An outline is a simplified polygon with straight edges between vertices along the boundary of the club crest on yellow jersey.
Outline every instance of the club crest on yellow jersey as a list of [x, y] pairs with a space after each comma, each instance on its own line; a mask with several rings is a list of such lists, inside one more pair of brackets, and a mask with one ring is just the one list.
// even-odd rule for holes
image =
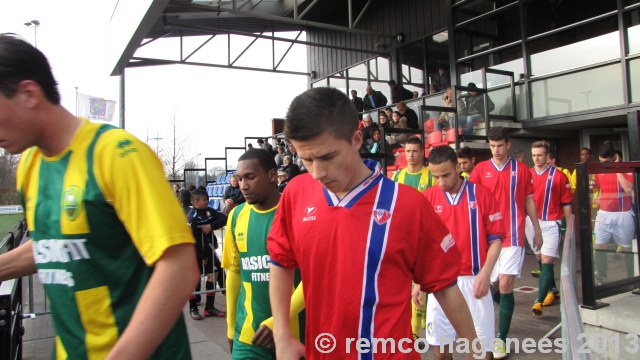
[[73, 221], [78, 217], [82, 210], [83, 198], [83, 190], [77, 186], [74, 185], [67, 187], [64, 191], [62, 199], [62, 205], [63, 211], [69, 219]]

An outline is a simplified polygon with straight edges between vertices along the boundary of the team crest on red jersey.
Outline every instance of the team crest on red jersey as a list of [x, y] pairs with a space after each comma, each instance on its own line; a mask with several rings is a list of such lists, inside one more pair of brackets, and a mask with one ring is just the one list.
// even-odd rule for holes
[[373, 211], [373, 217], [377, 224], [382, 225], [388, 221], [390, 219], [391, 215], [388, 211], [380, 209], [377, 209]]
[[475, 201], [469, 201], [468, 204], [469, 208], [474, 209], [476, 208], [477, 204], [477, 202]]
[[511, 176], [517, 176], [517, 171], [512, 171], [511, 174]]

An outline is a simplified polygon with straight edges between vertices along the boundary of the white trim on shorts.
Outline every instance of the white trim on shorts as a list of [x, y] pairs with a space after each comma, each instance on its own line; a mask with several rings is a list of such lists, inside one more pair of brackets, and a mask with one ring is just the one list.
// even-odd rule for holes
[[[485, 346], [485, 351], [489, 352], [493, 350], [493, 340], [495, 337], [495, 317], [492, 297], [490, 291], [483, 297], [479, 299], [475, 298], [473, 294], [473, 285], [477, 276], [459, 276], [457, 284], [468, 306], [472, 316], [476, 332], [479, 338]], [[433, 294], [429, 294], [426, 309], [427, 326], [425, 338], [431, 346], [447, 345], [453, 343], [457, 337], [456, 331], [451, 324]]]
[[634, 214], [631, 210], [624, 212], [610, 212], [598, 209], [595, 222], [594, 233], [596, 238], [595, 245], [602, 245], [607, 244], [613, 240], [619, 245], [625, 247], [630, 247], [635, 234], [635, 223]]
[[524, 247], [518, 246], [513, 246], [509, 247], [502, 247], [499, 257], [491, 273], [491, 282], [497, 282], [500, 275], [513, 275], [519, 278], [521, 274], [521, 271], [524, 259]]

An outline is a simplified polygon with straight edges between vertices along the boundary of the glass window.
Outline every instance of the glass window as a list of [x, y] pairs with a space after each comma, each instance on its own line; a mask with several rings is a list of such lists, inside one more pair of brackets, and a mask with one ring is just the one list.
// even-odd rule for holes
[[313, 88], [318, 87], [326, 87], [328, 83], [327, 84], [328, 79], [326, 78], [325, 78], [311, 84]]
[[349, 94], [351, 90], [356, 90], [357, 92], [357, 96], [363, 98], [365, 98], [364, 97], [366, 93], [367, 82], [366, 81], [356, 80], [349, 79]]
[[512, 103], [511, 88], [507, 86], [492, 90], [488, 90], [488, 95], [490, 99], [494, 105], [494, 109], [490, 110], [490, 114], [499, 115], [510, 116], [514, 116]]
[[514, 73], [514, 81], [517, 81], [524, 76], [524, 66], [522, 58], [521, 46], [515, 46], [497, 52], [476, 58], [458, 64], [459, 85], [467, 86], [472, 81], [479, 87], [491, 87], [501, 85], [509, 82], [509, 78], [503, 75], [487, 74], [487, 85], [483, 84], [481, 68], [490, 68], [500, 70], [509, 71]]
[[367, 79], [367, 72], [366, 65], [367, 64], [364, 63], [357, 65], [349, 69], [348, 70], [348, 74], [349, 78], [354, 78]]
[[556, 72], [613, 59], [620, 57], [620, 44], [618, 35], [616, 17], [591, 24], [538, 40], [529, 44], [531, 71], [532, 76]]
[[624, 103], [622, 92], [621, 64], [618, 63], [606, 66], [543, 80], [531, 82], [533, 117], [542, 117], [587, 110], [610, 106], [620, 105]]
[[634, 54], [640, 52], [640, 8], [625, 14], [625, 27], [627, 34], [627, 40], [628, 54]]
[[462, 58], [500, 46], [520, 40], [520, 25], [518, 7], [513, 8], [477, 22], [475, 22], [455, 31], [456, 43], [456, 54], [457, 58]]
[[380, 81], [390, 81], [390, 73], [389, 75], [390, 68], [389, 61], [385, 58], [380, 57], [373, 59], [370, 63], [370, 71], [376, 75], [376, 79]]
[[455, 23], [458, 24], [464, 21], [466, 21], [493, 10], [497, 9], [503, 6], [513, 2], [513, 0], [479, 0], [477, 1], [468, 1], [464, 4], [456, 8], [454, 13], [455, 19]]
[[526, 34], [529, 36], [542, 33], [587, 19], [612, 11], [616, 10], [617, 6], [616, 1], [610, 1], [606, 0], [600, 1], [567, 0], [563, 1], [530, 1], [525, 4]]
[[371, 85], [374, 90], [382, 92], [387, 99], [387, 104], [391, 103], [391, 99], [390, 90], [388, 85], [386, 81], [382, 82], [383, 81], [379, 81], [375, 82], [373, 81], [372, 80]]
[[334, 77], [330, 77], [329, 80], [329, 86], [337, 89], [345, 93], [346, 94], [348, 94], [347, 90], [346, 79], [344, 78]]
[[[429, 84], [425, 88], [429, 94], [447, 90], [445, 89], [451, 83], [449, 67], [448, 31], [445, 31], [434, 35], [426, 39], [427, 65], [428, 80]], [[440, 74], [442, 70], [442, 76]]]
[[640, 58], [636, 58], [636, 59], [629, 61], [629, 72], [631, 95], [631, 102], [640, 102]]
[[399, 49], [400, 61], [402, 65], [402, 82], [405, 84], [412, 84], [420, 88], [424, 88], [424, 77], [423, 73], [424, 63], [424, 41], [420, 40], [405, 46]]

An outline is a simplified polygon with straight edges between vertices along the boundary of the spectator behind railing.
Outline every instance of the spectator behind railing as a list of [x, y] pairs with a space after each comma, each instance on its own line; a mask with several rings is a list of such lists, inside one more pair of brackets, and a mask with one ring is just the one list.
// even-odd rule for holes
[[240, 190], [238, 182], [238, 175], [233, 175], [230, 180], [230, 185], [225, 191], [223, 196], [223, 200], [224, 204], [221, 210], [222, 214], [228, 215], [231, 210], [236, 206], [246, 201], [245, 200]]
[[363, 99], [363, 104], [364, 110], [369, 110], [374, 109], [378, 107], [381, 107], [387, 104], [387, 99], [382, 92], [374, 90], [371, 86], [367, 86], [366, 90], [366, 94]]
[[[442, 112], [438, 118], [434, 125], [434, 129], [437, 131], [447, 130], [454, 125], [454, 112]], [[453, 92], [451, 87], [449, 86], [446, 91], [443, 97], [443, 107], [453, 107]], [[461, 98], [462, 97], [457, 97], [456, 103], [458, 116], [464, 115], [466, 110], [464, 103]]]
[[[363, 111], [364, 109], [363, 99], [362, 98], [357, 96], [357, 91], [355, 90], [351, 90], [351, 101], [354, 106], [359, 113]], [[362, 118], [361, 116], [360, 114], [360, 118]]]
[[283, 162], [285, 154], [285, 150], [283, 146], [278, 146], [277, 149], [277, 153], [274, 157], [274, 159], [278, 168], [280, 168], [283, 164]]
[[301, 173], [300, 168], [296, 165], [298, 164], [293, 163], [293, 160], [291, 156], [288, 155], [284, 157], [283, 166], [284, 164], [283, 169], [284, 171], [287, 175], [287, 179], [290, 181], [296, 176], [300, 174]]
[[394, 80], [389, 80], [388, 83], [391, 93], [392, 103], [395, 104], [405, 100], [409, 100], [413, 98], [413, 93], [409, 90], [405, 89], [402, 85], [398, 85]]
[[[468, 116], [460, 117], [460, 125], [463, 129], [463, 135], [472, 135], [476, 121], [484, 120], [484, 99], [483, 94], [480, 94], [476, 91], [470, 90], [465, 100], [465, 105]], [[488, 104], [488, 113], [494, 110], [495, 106], [487, 94]], [[471, 82], [467, 87], [473, 89], [478, 89], [475, 83]]]
[[[395, 161], [395, 157], [391, 151], [391, 145], [385, 138], [383, 141], [380, 130], [377, 127], [371, 131], [372, 136], [371, 143], [367, 147], [370, 153], [374, 154], [385, 154], [386, 164], [386, 166], [394, 165]], [[384, 140], [385, 153], [383, 153], [382, 149], [382, 145]]]
[[397, 104], [397, 108], [401, 115], [401, 116], [406, 117], [407, 121], [407, 127], [413, 129], [419, 129], [419, 122], [418, 117], [414, 110], [407, 107], [406, 102], [402, 101]]

